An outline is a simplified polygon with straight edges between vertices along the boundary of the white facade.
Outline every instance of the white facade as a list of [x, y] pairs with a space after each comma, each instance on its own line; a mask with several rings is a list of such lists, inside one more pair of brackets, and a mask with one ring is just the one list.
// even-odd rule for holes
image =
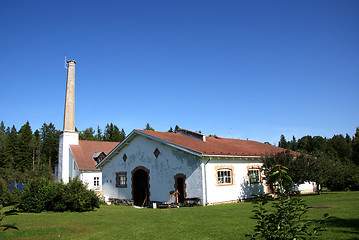
[[[102, 175], [101, 171], [87, 171], [83, 170], [80, 175], [80, 179], [87, 185], [88, 189], [94, 190], [95, 191], [101, 191], [102, 189]], [[96, 182], [96, 186], [95, 184]]]
[[96, 191], [102, 191], [102, 175], [101, 170], [82, 170], [77, 167], [76, 161], [69, 145], [79, 145], [79, 137], [77, 132], [65, 132], [60, 135], [59, 146], [59, 154], [58, 175], [58, 179], [61, 179], [64, 183], [68, 183], [69, 179], [74, 179], [72, 178], [78, 177], [83, 183], [87, 185], [88, 189]]
[[[106, 202], [109, 198], [126, 199], [130, 200], [134, 198], [133, 193], [133, 175], [135, 170], [139, 167], [149, 170], [149, 200], [165, 202], [169, 200], [170, 192], [175, 190], [175, 177], [178, 173], [185, 177], [185, 198], [200, 198], [203, 205], [240, 200], [250, 198], [252, 194], [266, 193], [266, 189], [265, 180], [258, 183], [249, 183], [248, 178], [248, 169], [261, 167], [260, 158], [256, 157], [220, 157], [198, 156], [185, 149], [180, 149], [175, 146], [151, 139], [145, 136], [135, 134], [133, 138], [120, 144], [121, 146], [106, 158], [100, 166], [102, 170], [103, 183], [102, 188], [105, 194]], [[230, 169], [232, 173], [232, 184], [218, 184], [218, 169]], [[116, 186], [116, 173], [121, 173], [127, 176], [126, 187], [122, 187]], [[160, 152], [157, 158], [154, 153], [157, 148]]]
[[[111, 161], [106, 162], [102, 167], [102, 186], [107, 201], [109, 198], [132, 199], [132, 171], [138, 167], [142, 167], [149, 170], [149, 199], [152, 201], [169, 201], [170, 191], [175, 191], [175, 181], [174, 176], [177, 174], [182, 174], [186, 176], [185, 182], [186, 184], [186, 198], [202, 198], [202, 178], [201, 163], [199, 158], [156, 141], [150, 140], [143, 136], [137, 135], [131, 140], [131, 144], [124, 145], [122, 149], [112, 156]], [[125, 172], [127, 176], [127, 188], [122, 188], [116, 187], [116, 172]], [[154, 152], [156, 148], [161, 152], [156, 159]], [[126, 161], [122, 160], [125, 153], [127, 157]]]
[[[207, 188], [205, 192], [207, 196], [203, 196], [204, 201], [209, 204], [232, 201], [237, 201], [243, 199], [247, 199], [252, 197], [251, 194], [259, 194], [266, 193], [266, 185], [264, 180], [262, 180], [258, 183], [249, 183], [248, 176], [248, 169], [254, 168], [258, 169], [263, 165], [260, 162], [260, 158], [256, 158], [244, 157], [240, 158], [236, 157], [220, 157], [215, 158], [211, 158], [211, 160], [205, 165], [206, 175], [206, 184]], [[224, 185], [218, 185], [218, 169], [232, 169], [232, 184]], [[263, 179], [263, 176], [260, 177]]]
[[305, 194], [317, 192], [317, 187], [315, 183], [313, 182], [305, 182], [302, 184], [298, 184], [300, 185], [295, 184], [293, 187], [294, 192], [295, 191], [299, 191], [301, 194]]
[[70, 145], [78, 145], [79, 143], [79, 136], [77, 132], [64, 132], [60, 135], [59, 144], [59, 148], [58, 169], [58, 179], [62, 179], [63, 183], [67, 183], [70, 177], [72, 178], [70, 174], [72, 164], [71, 155], [73, 159], [73, 157], [70, 150]]

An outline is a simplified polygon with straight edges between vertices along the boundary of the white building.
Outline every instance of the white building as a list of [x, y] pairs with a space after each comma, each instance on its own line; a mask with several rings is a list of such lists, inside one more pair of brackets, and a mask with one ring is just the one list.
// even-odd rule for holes
[[87, 184], [89, 189], [101, 191], [102, 181], [102, 177], [101, 170], [94, 167], [119, 143], [117, 142], [89, 141], [79, 140], [79, 133], [75, 131], [75, 66], [76, 62], [70, 59], [67, 66], [68, 71], [67, 74], [67, 81], [64, 120], [64, 128], [59, 140], [59, 159], [57, 177], [66, 183], [71, 179], [78, 177], [86, 184]]
[[153, 201], [167, 202], [171, 192], [178, 190], [180, 202], [187, 198], [200, 198], [203, 205], [235, 201], [250, 198], [252, 194], [265, 193], [272, 191], [267, 185], [260, 169], [262, 165], [262, 157], [285, 151], [285, 149], [253, 141], [210, 137], [181, 128], [177, 133], [162, 132], [142, 130], [134, 130], [102, 161], [96, 167], [102, 169], [102, 186], [107, 202], [110, 198], [139, 205]]
[[[121, 144], [114, 142], [86, 141], [79, 140], [79, 134], [75, 130], [75, 61], [71, 60], [68, 64], [66, 96], [64, 120], [64, 130], [60, 137], [59, 150], [58, 178], [65, 182], [77, 176], [93, 190], [102, 191], [107, 201], [111, 198], [127, 204], [143, 205], [152, 201], [168, 202], [171, 192], [178, 191], [180, 203], [187, 199], [200, 199], [203, 205], [240, 200], [250, 198], [252, 194], [265, 193], [272, 191], [266, 183], [261, 171], [263, 157], [285, 151], [284, 149], [254, 141], [208, 137], [202, 134], [183, 129], [180, 129], [175, 133], [140, 130], [133, 130]], [[298, 186], [299, 191], [307, 191], [302, 186]]]

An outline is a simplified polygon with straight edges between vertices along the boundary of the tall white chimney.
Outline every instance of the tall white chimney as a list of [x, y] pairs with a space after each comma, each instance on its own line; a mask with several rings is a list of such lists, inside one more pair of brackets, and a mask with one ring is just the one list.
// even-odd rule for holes
[[57, 177], [65, 183], [67, 183], [69, 179], [74, 177], [75, 173], [73, 173], [73, 162], [69, 162], [74, 160], [70, 158], [70, 145], [79, 145], [79, 137], [78, 132], [75, 132], [75, 66], [76, 62], [73, 60], [67, 61], [68, 67], [67, 76], [66, 95], [65, 102], [64, 121], [63, 132], [59, 138], [59, 151], [58, 166]]
[[69, 60], [71, 61], [67, 61], [68, 65], [67, 71], [67, 75], [66, 96], [65, 103], [64, 120], [63, 131], [66, 132], [75, 132], [75, 66], [76, 62], [73, 60]]

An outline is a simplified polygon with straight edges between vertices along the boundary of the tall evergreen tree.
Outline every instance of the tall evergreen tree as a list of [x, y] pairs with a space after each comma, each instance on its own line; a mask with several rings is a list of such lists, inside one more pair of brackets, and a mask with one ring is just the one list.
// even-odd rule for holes
[[3, 121], [1, 121], [0, 126], [0, 132], [5, 133], [6, 129], [5, 125]]
[[58, 151], [59, 139], [60, 131], [56, 129], [54, 125], [52, 123], [48, 124], [44, 123], [40, 129], [41, 133], [42, 145], [42, 164], [47, 164], [50, 166], [48, 167], [53, 167], [57, 164], [58, 160]]
[[79, 139], [82, 140], [97, 140], [97, 137], [93, 134], [95, 134], [95, 130], [91, 127], [86, 129], [85, 130], [80, 132], [79, 135]]
[[107, 124], [105, 128], [105, 133], [104, 131], [103, 139], [104, 141], [117, 142], [121, 142], [125, 137], [125, 133], [123, 129], [120, 131], [118, 127], [112, 123], [111, 124]]
[[5, 141], [4, 157], [3, 166], [1, 167], [5, 167], [15, 169], [15, 165], [16, 155], [18, 151], [18, 133], [14, 125], [13, 125], [10, 131], [10, 127], [8, 127], [5, 133], [6, 138]]
[[39, 130], [36, 130], [34, 133], [34, 142], [33, 153], [32, 164], [32, 168], [33, 170], [40, 169], [41, 159], [41, 155], [42, 143], [41, 136]]
[[280, 140], [278, 144], [278, 147], [285, 148], [289, 147], [288, 146], [288, 143], [287, 142], [284, 135], [282, 134], [280, 138]]
[[121, 133], [121, 132], [117, 126], [115, 124], [114, 126], [113, 139], [112, 137], [111, 141], [116, 142], [121, 142], [124, 138], [124, 137]]
[[1, 121], [0, 128], [0, 167], [2, 166], [4, 161], [5, 161], [4, 158], [5, 143], [6, 137], [5, 133], [6, 129], [3, 121]]
[[351, 158], [353, 163], [355, 163], [358, 167], [359, 165], [359, 127], [357, 127], [356, 130], [356, 132], [353, 138], [352, 143], [352, 154]]
[[16, 169], [22, 171], [26, 170], [30, 170], [32, 165], [32, 158], [33, 148], [32, 144], [33, 138], [32, 131], [29, 123], [28, 121], [20, 128], [18, 138], [18, 151], [16, 155]]
[[103, 137], [102, 136], [102, 132], [98, 124], [97, 129], [97, 133], [96, 137], [98, 141], [101, 141]]
[[298, 147], [298, 144], [294, 135], [293, 136], [291, 143], [290, 142], [291, 148], [290, 149], [294, 151], [297, 151]]
[[105, 128], [105, 130], [103, 136], [103, 140], [106, 141], [111, 141], [112, 138], [113, 140], [113, 136], [114, 128], [113, 123], [109, 124], [107, 124]]
[[121, 133], [121, 138], [122, 138], [120, 142], [121, 142], [126, 138], [126, 134], [123, 128], [122, 127], [121, 131], [120, 135]]

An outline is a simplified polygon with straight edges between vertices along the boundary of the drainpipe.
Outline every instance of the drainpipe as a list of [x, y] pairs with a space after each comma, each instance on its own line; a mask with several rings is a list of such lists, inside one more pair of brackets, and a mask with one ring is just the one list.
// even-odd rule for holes
[[204, 205], [207, 205], [208, 204], [207, 193], [207, 179], [206, 174], [207, 176], [206, 171], [206, 165], [211, 161], [211, 157], [209, 157], [208, 161], [203, 165], [203, 169], [204, 181]]

